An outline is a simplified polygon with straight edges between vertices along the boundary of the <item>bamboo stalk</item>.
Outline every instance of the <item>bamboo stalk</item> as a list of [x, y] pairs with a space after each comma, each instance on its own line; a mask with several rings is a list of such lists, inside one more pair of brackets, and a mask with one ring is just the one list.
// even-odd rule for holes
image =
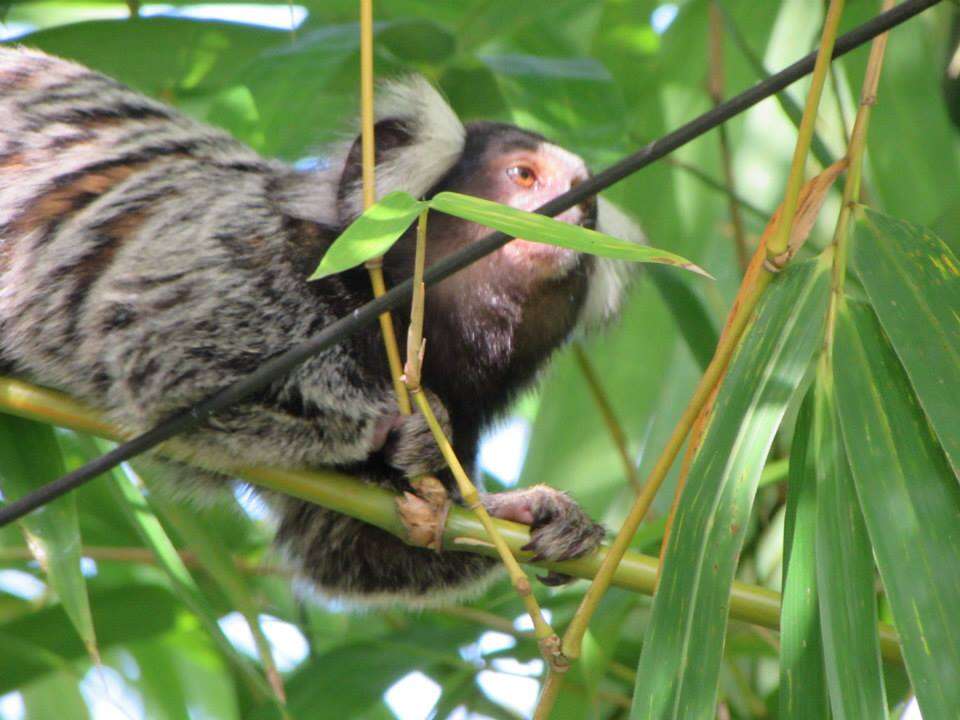
[[[403, 538], [405, 529], [396, 511], [395, 494], [335, 471], [296, 471], [262, 467], [237, 469], [234, 474], [249, 483], [298, 498], [356, 518]], [[116, 441], [122, 440], [127, 434], [107, 422], [93, 410], [62, 394], [10, 378], [0, 377], [0, 409], [11, 414]], [[732, 618], [773, 629], [778, 629], [780, 610], [780, 594], [766, 588], [735, 581], [731, 590], [730, 613]], [[497, 551], [487, 542], [486, 532], [477, 518], [463, 508], [453, 507], [449, 513], [443, 535], [444, 548], [495, 556]], [[614, 585], [650, 596], [655, 586], [658, 564], [657, 558], [630, 551], [626, 553], [616, 567]], [[589, 579], [595, 577], [609, 549], [604, 546], [596, 552], [577, 559], [558, 562], [536, 562], [537, 566], [579, 578]], [[529, 528], [520, 524], [495, 518], [494, 523], [513, 554], [522, 561], [529, 563], [532, 553], [521, 550], [530, 541]], [[900, 661], [899, 645], [895, 631], [888, 624], [880, 624], [881, 646], [886, 659]]]
[[[376, 202], [374, 113], [373, 16], [372, 0], [360, 0], [360, 26], [361, 94], [361, 144], [363, 199], [364, 211]], [[407, 389], [402, 380], [402, 368], [399, 349], [390, 312], [383, 312], [378, 317], [394, 390], [400, 412], [404, 415], [411, 415], [412, 409]], [[382, 267], [382, 256], [365, 262], [375, 299], [386, 293], [386, 284]]]

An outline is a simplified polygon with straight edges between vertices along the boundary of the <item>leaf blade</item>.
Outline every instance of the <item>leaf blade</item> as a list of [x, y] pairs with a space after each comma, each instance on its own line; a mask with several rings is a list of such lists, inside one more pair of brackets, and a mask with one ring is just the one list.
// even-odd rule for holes
[[731, 586], [755, 491], [766, 455], [790, 398], [803, 377], [821, 337], [828, 290], [827, 266], [820, 262], [807, 262], [791, 268], [766, 292], [752, 326], [747, 331], [720, 390], [713, 415], [680, 502], [638, 668], [632, 718], [683, 718], [712, 716], [715, 707]]
[[950, 561], [960, 556], [960, 531], [955, 520], [960, 512], [960, 488], [914, 396], [907, 377], [870, 307], [849, 301], [838, 312], [835, 357], [836, 391], [844, 443], [880, 574], [901, 639], [904, 658], [922, 713], [927, 717], [951, 717], [960, 705], [960, 631], [955, 620], [956, 608], [960, 607], [960, 566]]
[[596, 231], [480, 198], [453, 192], [440, 192], [428, 202], [432, 209], [459, 217], [494, 229], [514, 237], [563, 247], [584, 253], [615, 259], [671, 265], [708, 277], [712, 277], [698, 266], [682, 257], [670, 252], [631, 242], [616, 239]]
[[386, 253], [410, 226], [427, 204], [414, 198], [406, 192], [396, 191], [385, 196], [365, 211], [338, 236], [325, 253], [317, 268], [307, 280], [314, 281], [347, 270]]
[[[75, 497], [69, 494], [48, 503], [20, 521], [32, 553], [40, 564], [61, 601], [68, 616], [94, 661], [100, 660], [86, 582], [81, 570], [81, 539]], [[3, 414], [0, 418], [0, 484], [8, 500], [18, 498], [62, 476], [65, 471], [61, 452], [52, 427], [33, 421]]]
[[865, 209], [858, 222], [851, 250], [856, 268], [883, 329], [900, 359], [921, 404], [937, 433], [955, 473], [960, 476], [960, 407], [952, 393], [960, 384], [960, 261], [947, 244], [929, 230]]

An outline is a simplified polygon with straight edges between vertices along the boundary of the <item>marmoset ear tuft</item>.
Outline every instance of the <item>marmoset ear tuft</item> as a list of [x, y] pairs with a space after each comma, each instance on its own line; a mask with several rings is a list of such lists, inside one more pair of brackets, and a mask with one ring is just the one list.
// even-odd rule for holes
[[[587, 295], [582, 308], [580, 318], [580, 326], [588, 330], [602, 325], [616, 317], [632, 278], [636, 272], [635, 265], [627, 261], [599, 257], [595, 257], [592, 266]], [[647, 239], [639, 225], [615, 205], [602, 197], [598, 197], [597, 210], [597, 229], [611, 236], [640, 244], [647, 244]]]
[[[463, 124], [437, 90], [422, 77], [414, 75], [384, 82], [378, 89], [375, 105], [376, 181], [376, 197], [380, 198], [393, 191], [402, 190], [419, 197], [436, 184], [458, 161], [463, 151], [465, 140], [465, 130]], [[345, 158], [338, 191], [338, 203], [341, 225], [349, 223], [362, 212], [362, 182], [361, 141], [358, 135]]]

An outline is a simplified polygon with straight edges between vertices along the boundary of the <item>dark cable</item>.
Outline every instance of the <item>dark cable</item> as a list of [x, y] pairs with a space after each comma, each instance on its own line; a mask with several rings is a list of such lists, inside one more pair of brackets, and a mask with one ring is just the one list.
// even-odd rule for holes
[[[312, 356], [376, 321], [379, 314], [396, 308], [410, 300], [412, 281], [407, 280], [343, 318], [339, 319], [305, 342], [268, 360], [250, 375], [193, 406], [173, 415], [153, 428], [64, 476], [0, 508], [0, 528], [107, 471], [180, 433], [199, 426], [212, 415], [255, 393]], [[581, 202], [693, 140], [764, 99], [780, 91], [812, 71], [817, 57], [814, 52], [664, 136], [540, 207], [535, 212], [551, 217]], [[942, 0], [907, 0], [838, 38], [833, 51], [833, 58], [841, 56], [936, 4]], [[493, 233], [432, 265], [425, 271], [425, 282], [429, 285], [447, 277], [500, 248], [512, 238], [501, 233]]]

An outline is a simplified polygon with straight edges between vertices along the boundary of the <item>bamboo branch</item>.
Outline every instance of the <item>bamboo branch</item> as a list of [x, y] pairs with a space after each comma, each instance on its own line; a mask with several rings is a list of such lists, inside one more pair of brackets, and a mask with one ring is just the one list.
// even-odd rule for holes
[[623, 465], [626, 478], [636, 491], [641, 490], [641, 482], [634, 459], [630, 452], [626, 435], [605, 391], [581, 342], [573, 342], [573, 348], [574, 356], [604, 422]]
[[[271, 468], [244, 468], [233, 472], [237, 477], [252, 484], [301, 499], [353, 517], [404, 539], [406, 530], [396, 511], [396, 494], [334, 471], [294, 471]], [[0, 409], [11, 414], [116, 441], [124, 438], [124, 433], [84, 405], [58, 392], [38, 387], [18, 380], [0, 377]], [[731, 590], [730, 613], [732, 618], [774, 629], [778, 628], [780, 609], [780, 594], [766, 588], [735, 581]], [[496, 550], [488, 544], [486, 533], [479, 521], [465, 509], [456, 506], [450, 509], [443, 535], [444, 548], [495, 556]], [[651, 596], [655, 585], [658, 563], [656, 558], [630, 551], [625, 554], [614, 573], [614, 585], [628, 590]], [[603, 547], [597, 552], [574, 560], [532, 563], [540, 567], [580, 578], [594, 578], [609, 548]], [[521, 524], [495, 519], [494, 523], [514, 555], [524, 562], [531, 563], [532, 552], [521, 550], [530, 540], [528, 528]], [[879, 624], [884, 658], [898, 662], [900, 657], [897, 635], [890, 625]]]
[[[361, 139], [363, 206], [365, 211], [376, 202], [374, 113], [373, 66], [373, 17], [372, 0], [360, 0], [361, 113]], [[406, 386], [401, 379], [402, 371], [399, 349], [390, 312], [383, 312], [378, 317], [392, 381], [399, 409], [402, 415], [411, 415], [412, 409]], [[379, 299], [387, 292], [382, 266], [382, 257], [376, 257], [365, 263], [370, 279], [374, 297]]]
[[488, 513], [476, 488], [466, 473], [435, 415], [421, 385], [421, 374], [425, 344], [423, 337], [425, 286], [423, 282], [426, 248], [426, 237], [428, 210], [420, 214], [418, 226], [413, 280], [414, 288], [408, 337], [407, 357], [403, 379], [419, 411], [423, 415], [445, 460], [455, 479], [464, 505], [474, 513], [483, 526], [489, 540], [496, 549], [513, 585], [532, 621], [535, 635], [545, 659], [553, 672], [566, 670], [565, 660], [559, 652], [560, 644], [559, 638], [544, 616], [532, 589], [531, 583]]
[[[750, 258], [747, 240], [737, 196], [737, 187], [733, 168], [731, 144], [726, 124], [721, 124], [718, 128], [718, 137], [721, 154], [721, 161], [726, 185], [729, 189], [728, 198], [730, 218], [735, 249], [741, 272], [745, 274]], [[711, 99], [715, 107], [723, 102], [724, 88], [723, 37], [722, 17], [717, 0], [713, 0], [709, 7], [709, 75], [708, 88]]]

